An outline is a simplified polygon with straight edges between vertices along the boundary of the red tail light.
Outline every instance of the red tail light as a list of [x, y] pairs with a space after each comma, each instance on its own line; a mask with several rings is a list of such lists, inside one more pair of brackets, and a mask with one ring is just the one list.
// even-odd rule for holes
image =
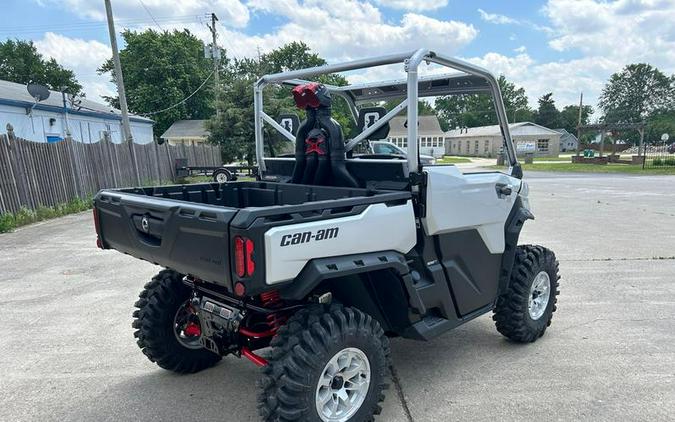
[[234, 236], [235, 271], [238, 277], [252, 276], [255, 271], [255, 263], [253, 259], [254, 247], [254, 242], [247, 238], [239, 236]]

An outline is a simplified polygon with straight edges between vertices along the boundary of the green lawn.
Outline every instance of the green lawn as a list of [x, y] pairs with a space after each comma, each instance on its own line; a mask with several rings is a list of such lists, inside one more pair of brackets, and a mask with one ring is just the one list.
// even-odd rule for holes
[[437, 164], [448, 164], [465, 163], [469, 163], [473, 161], [469, 158], [465, 157], [449, 156], [444, 156], [443, 158], [436, 160]]
[[[534, 163], [532, 164], [522, 164], [523, 170], [530, 171], [568, 172], [589, 173], [612, 173], [635, 174], [662, 175], [675, 175], [675, 167], [667, 167], [647, 168], [643, 170], [641, 165], [610, 164], [604, 165], [583, 164], [561, 163]], [[503, 169], [503, 166], [491, 166], [491, 168], [498, 169]]]

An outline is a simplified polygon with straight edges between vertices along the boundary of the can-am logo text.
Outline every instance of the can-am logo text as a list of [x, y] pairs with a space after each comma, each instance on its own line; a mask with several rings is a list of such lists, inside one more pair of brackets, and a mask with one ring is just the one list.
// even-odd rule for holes
[[281, 240], [280, 246], [285, 247], [283, 246], [295, 245], [305, 243], [312, 241], [317, 241], [337, 238], [339, 230], [338, 226], [333, 228], [321, 229], [315, 232], [309, 231], [284, 235]]

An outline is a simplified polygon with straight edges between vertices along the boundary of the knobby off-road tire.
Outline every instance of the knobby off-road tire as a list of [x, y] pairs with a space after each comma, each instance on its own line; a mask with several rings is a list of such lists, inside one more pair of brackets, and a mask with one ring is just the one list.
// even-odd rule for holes
[[[550, 324], [556, 305], [559, 285], [558, 262], [553, 252], [541, 246], [527, 245], [518, 247], [509, 287], [498, 299], [494, 311], [493, 319], [499, 332], [511, 340], [524, 343], [533, 342], [543, 335]], [[536, 299], [541, 296], [538, 292], [537, 286], [547, 285], [549, 295], [545, 306], [541, 306], [537, 310]], [[534, 298], [531, 305], [530, 298]]]
[[[269, 365], [263, 369], [263, 375], [259, 383], [258, 408], [263, 421], [321, 421], [317, 407], [317, 395], [319, 391], [319, 380], [324, 376], [328, 363], [345, 351], [356, 354], [354, 360], [358, 361], [358, 356], [365, 356], [369, 365], [370, 381], [360, 408], [354, 405], [350, 421], [371, 421], [381, 410], [379, 403], [384, 400], [383, 391], [389, 386], [385, 383], [390, 360], [389, 341], [379, 323], [371, 317], [354, 308], [332, 305], [328, 307], [318, 305], [300, 310], [281, 328], [271, 343], [272, 349]], [[324, 386], [320, 391], [335, 396]], [[353, 386], [351, 382], [343, 385]]]
[[221, 357], [204, 348], [188, 348], [177, 339], [174, 328], [174, 319], [179, 309], [190, 299], [191, 291], [182, 281], [182, 275], [172, 270], [162, 270], [145, 285], [135, 305], [138, 309], [133, 312], [134, 319], [132, 326], [135, 330], [134, 336], [138, 339], [137, 344], [150, 361], [165, 369], [179, 373], [194, 373], [212, 366], [222, 359]]

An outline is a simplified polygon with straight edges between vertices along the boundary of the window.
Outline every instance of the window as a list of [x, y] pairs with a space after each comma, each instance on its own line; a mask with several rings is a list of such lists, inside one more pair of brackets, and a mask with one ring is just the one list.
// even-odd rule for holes
[[396, 154], [396, 155], [400, 154], [400, 151], [396, 149], [393, 145], [386, 143], [375, 143], [373, 147], [374, 153], [377, 154], [384, 154], [389, 155]]
[[549, 139], [538, 139], [537, 142], [537, 151], [540, 152], [548, 152], [549, 150]]
[[479, 151], [479, 142], [477, 139], [474, 144], [474, 154], [477, 155], [478, 155]]
[[487, 154], [490, 152], [490, 140], [485, 140], [484, 143], [484, 153]]

